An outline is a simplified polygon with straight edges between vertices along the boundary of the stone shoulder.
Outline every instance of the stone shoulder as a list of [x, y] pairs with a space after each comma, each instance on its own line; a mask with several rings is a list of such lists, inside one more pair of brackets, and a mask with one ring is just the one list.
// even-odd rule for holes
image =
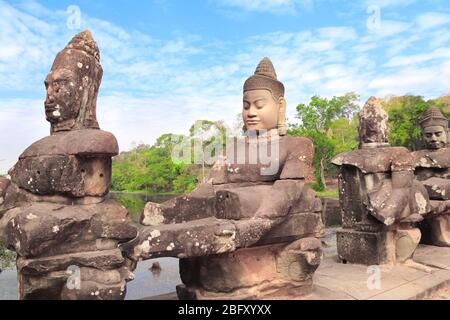
[[393, 170], [405, 170], [412, 169], [413, 163], [411, 154], [408, 149], [401, 147], [385, 147], [383, 148], [360, 149], [348, 152], [342, 153], [335, 157], [332, 161], [332, 163], [339, 166], [344, 165], [349, 165], [357, 167], [364, 173], [372, 173], [385, 172]]
[[105, 131], [94, 129], [84, 129], [82, 130], [76, 130], [58, 133], [44, 138], [34, 143], [30, 146], [20, 155], [19, 159], [51, 155], [103, 155], [112, 156], [117, 155], [119, 151], [118, 142], [113, 134]]

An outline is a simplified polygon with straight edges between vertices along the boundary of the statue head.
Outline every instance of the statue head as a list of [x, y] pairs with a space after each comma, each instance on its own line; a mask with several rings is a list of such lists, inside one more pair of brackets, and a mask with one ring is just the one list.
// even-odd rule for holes
[[358, 130], [359, 132], [360, 148], [381, 147], [388, 146], [388, 114], [384, 110], [376, 98], [372, 96], [368, 99], [359, 115], [359, 126]]
[[432, 107], [432, 108], [425, 110], [421, 117], [420, 124], [422, 131], [422, 136], [427, 149], [439, 149], [447, 147], [448, 125], [448, 119], [444, 117], [440, 110], [436, 107]]
[[286, 107], [286, 102], [284, 98], [284, 86], [281, 82], [277, 80], [277, 76], [273, 65], [270, 59], [265, 56], [258, 65], [253, 76], [247, 79], [244, 85], [243, 92], [243, 110], [242, 114], [244, 123], [245, 130], [255, 130], [253, 131], [278, 129], [279, 135], [286, 135], [286, 129], [285, 117]]
[[51, 69], [45, 80], [45, 84], [47, 92], [45, 103], [45, 108], [46, 118], [51, 124], [51, 134], [62, 131], [92, 128], [99, 129], [96, 117], [96, 105], [97, 97], [103, 73], [100, 63], [100, 56], [98, 47], [92, 36], [91, 31], [87, 30], [76, 35], [62, 51], [57, 54]]

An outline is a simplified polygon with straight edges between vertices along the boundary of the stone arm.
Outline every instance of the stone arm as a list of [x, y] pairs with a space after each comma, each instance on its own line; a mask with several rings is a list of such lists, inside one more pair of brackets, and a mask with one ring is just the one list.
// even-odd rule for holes
[[386, 225], [390, 225], [396, 222], [417, 222], [423, 220], [423, 215], [429, 213], [431, 209], [430, 203], [427, 192], [422, 184], [414, 179], [413, 167], [410, 154], [406, 153], [398, 156], [393, 162], [391, 168], [391, 179], [384, 182], [380, 187], [369, 193], [370, 204], [369, 208], [373, 216]]
[[312, 163], [314, 155], [314, 146], [312, 142], [308, 139], [301, 137], [286, 137], [285, 143], [288, 153], [283, 167], [280, 175], [280, 179], [283, 180], [291, 179], [292, 180], [303, 179], [307, 179], [311, 175], [312, 171]]
[[140, 220], [141, 224], [149, 226], [154, 226], [164, 224], [180, 223], [212, 216], [214, 215], [214, 189], [212, 183], [201, 183], [195, 190], [188, 194], [176, 197], [160, 204], [151, 202], [146, 204]]
[[450, 180], [438, 177], [433, 177], [428, 179], [420, 182], [423, 184], [427, 191], [430, 199], [432, 210], [431, 214], [434, 215], [447, 214], [450, 210]]

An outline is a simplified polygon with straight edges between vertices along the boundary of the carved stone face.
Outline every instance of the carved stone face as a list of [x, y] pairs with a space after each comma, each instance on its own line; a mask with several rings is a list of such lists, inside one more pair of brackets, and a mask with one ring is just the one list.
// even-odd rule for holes
[[45, 80], [45, 84], [47, 92], [45, 103], [45, 111], [47, 120], [51, 123], [55, 123], [63, 121], [77, 118], [80, 110], [80, 100], [78, 97], [77, 91], [79, 88], [79, 81], [73, 71], [65, 68], [57, 68], [49, 73]]
[[266, 90], [252, 90], [244, 92], [243, 103], [243, 113], [242, 111], [243, 120], [247, 130], [268, 130], [277, 128], [280, 103], [276, 101], [270, 91]]
[[428, 126], [423, 129], [423, 138], [425, 142], [428, 149], [438, 149], [445, 148], [447, 143], [447, 133], [444, 127], [440, 126]]

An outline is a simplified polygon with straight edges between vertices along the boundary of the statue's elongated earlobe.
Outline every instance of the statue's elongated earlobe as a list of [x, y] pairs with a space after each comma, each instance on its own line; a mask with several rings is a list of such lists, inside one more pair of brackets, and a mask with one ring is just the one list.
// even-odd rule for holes
[[280, 97], [279, 100], [278, 122], [278, 132], [280, 136], [283, 136], [287, 134], [286, 115], [286, 108], [287, 104], [285, 99], [283, 98], [285, 97]]

